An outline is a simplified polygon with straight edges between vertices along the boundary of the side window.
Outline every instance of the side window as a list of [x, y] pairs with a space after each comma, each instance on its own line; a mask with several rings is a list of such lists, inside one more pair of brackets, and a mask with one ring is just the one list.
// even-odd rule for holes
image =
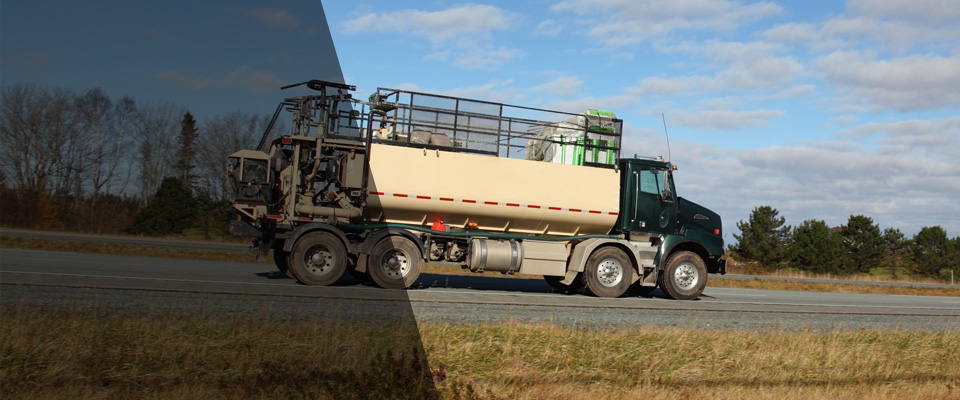
[[645, 193], [656, 194], [660, 194], [660, 175], [658, 170], [640, 170], [640, 190]]

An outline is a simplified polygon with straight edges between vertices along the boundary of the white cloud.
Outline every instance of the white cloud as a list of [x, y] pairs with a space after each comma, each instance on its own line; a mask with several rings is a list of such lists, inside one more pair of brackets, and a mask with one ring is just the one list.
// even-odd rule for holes
[[611, 96], [593, 97], [578, 97], [573, 100], [562, 101], [560, 100], [548, 102], [544, 106], [548, 109], [572, 113], [579, 113], [588, 109], [598, 109], [615, 111], [625, 109], [631, 106], [637, 102], [636, 96], [616, 95]]
[[584, 23], [589, 26], [589, 35], [612, 47], [636, 44], [650, 37], [663, 35], [680, 30], [730, 31], [743, 24], [779, 13], [783, 8], [773, 2], [761, 2], [745, 5], [739, 2], [720, 0], [567, 0], [554, 4], [550, 9], [556, 12], [569, 12], [585, 18]]
[[450, 61], [464, 69], [494, 69], [526, 53], [516, 49], [492, 44], [494, 32], [508, 30], [519, 24], [521, 17], [515, 14], [493, 6], [473, 4], [464, 4], [437, 11], [428, 11], [409, 9], [392, 12], [379, 13], [369, 13], [347, 21], [341, 25], [347, 33], [356, 34], [384, 32], [420, 37], [429, 41], [434, 51], [424, 57], [429, 60]]
[[513, 86], [514, 81], [511, 79], [492, 81], [482, 85], [471, 86], [441, 90], [433, 90], [432, 93], [437, 93], [450, 96], [511, 104], [512, 103], [520, 103], [526, 98], [521, 92]]
[[948, 118], [925, 120], [910, 120], [886, 123], [867, 123], [852, 129], [837, 132], [837, 137], [861, 139], [873, 137], [879, 137], [881, 142], [896, 148], [901, 148], [905, 147], [911, 149], [921, 148], [933, 155], [937, 154], [953, 160], [960, 152], [960, 116]]
[[894, 18], [905, 19], [926, 24], [951, 23], [960, 18], [960, 1], [954, 0], [913, 0], [909, 1], [897, 0], [848, 0], [846, 9], [852, 13], [879, 18]]
[[897, 54], [904, 54], [919, 48], [942, 49], [956, 51], [960, 37], [960, 3], [956, 0], [921, 0], [913, 1], [891, 0], [852, 0], [847, 3], [846, 12], [817, 24], [792, 22], [779, 25], [762, 33], [763, 38], [782, 43], [808, 45], [817, 52], [850, 49], [861, 49], [866, 44], [878, 51], [887, 51]]
[[727, 240], [731, 240], [737, 221], [746, 220], [754, 207], [768, 205], [778, 209], [787, 219], [787, 224], [796, 225], [808, 219], [822, 219], [832, 226], [842, 225], [852, 213], [867, 215], [883, 227], [896, 227], [911, 235], [924, 226], [940, 225], [953, 235], [960, 234], [960, 173], [960, 160], [941, 158], [930, 160], [929, 153], [922, 148], [898, 148], [890, 146], [869, 150], [855, 144], [835, 142], [795, 146], [778, 146], [730, 152], [707, 145], [675, 139], [672, 144], [673, 162], [681, 167], [676, 177], [679, 194], [716, 211], [723, 217]]
[[177, 71], [161, 71], [151, 75], [150, 78], [163, 81], [171, 82], [177, 85], [182, 90], [193, 92], [197, 92], [205, 90], [215, 83], [215, 80], [210, 78], [196, 75], [187, 75]]
[[518, 17], [499, 8], [487, 5], [466, 4], [437, 11], [426, 11], [410, 9], [380, 14], [370, 13], [344, 22], [343, 27], [349, 33], [391, 32], [396, 33], [410, 34], [426, 38], [434, 43], [439, 43], [449, 41], [453, 39], [487, 34], [493, 31], [509, 29]]
[[807, 43], [816, 39], [819, 37], [819, 29], [816, 24], [808, 23], [801, 23], [791, 22], [784, 24], [778, 25], [772, 28], [762, 32], [762, 36], [768, 40], [776, 42], [791, 44]]
[[500, 46], [502, 47], [491, 49], [473, 48], [460, 50], [454, 64], [466, 69], [491, 69], [496, 68], [505, 63], [524, 55], [521, 51]]
[[804, 66], [792, 56], [781, 55], [787, 49], [777, 44], [762, 42], [741, 43], [735, 42], [709, 42], [702, 44], [685, 43], [669, 47], [662, 47], [661, 51], [687, 53], [709, 61], [708, 65], [715, 65], [721, 68], [717, 73], [711, 76], [651, 77], [643, 78], [638, 86], [628, 89], [628, 93], [644, 96], [685, 96], [699, 93], [732, 90], [740, 92], [747, 91], [767, 91], [781, 88], [790, 83], [804, 72]]
[[241, 87], [256, 92], [262, 92], [275, 91], [285, 84], [285, 81], [270, 73], [253, 70], [246, 66], [242, 66], [226, 75], [219, 83], [223, 86]]
[[715, 130], [733, 130], [753, 128], [766, 125], [775, 119], [784, 116], [786, 113], [780, 110], [762, 110], [737, 111], [729, 110], [710, 110], [690, 112], [680, 110], [672, 112], [670, 116], [670, 123], [680, 126], [685, 126]]
[[960, 106], [960, 75], [960, 56], [944, 57], [932, 54], [916, 55], [887, 59], [877, 59], [875, 55], [859, 51], [837, 51], [817, 59], [815, 63], [816, 67], [828, 81], [840, 85], [844, 92], [850, 95], [852, 103], [866, 103], [879, 108], [897, 110], [903, 112]]
[[149, 76], [154, 79], [171, 82], [177, 85], [180, 89], [193, 92], [205, 91], [215, 86], [222, 87], [240, 87], [255, 92], [264, 92], [277, 90], [287, 82], [270, 73], [253, 70], [246, 66], [241, 67], [228, 73], [224, 77], [217, 79], [193, 74], [189, 75], [176, 71], [162, 71]]
[[536, 26], [534, 30], [534, 34], [544, 36], [551, 36], [551, 37], [559, 35], [563, 30], [563, 25], [551, 19], [548, 19], [541, 22]]
[[300, 18], [284, 9], [248, 9], [243, 12], [259, 23], [270, 28], [285, 30], [294, 30], [300, 27]]
[[799, 98], [812, 96], [817, 90], [817, 86], [809, 84], [805, 84], [803, 85], [798, 85], [790, 87], [779, 93], [774, 96], [777, 98]]
[[866, 42], [874, 42], [877, 46], [899, 52], [908, 51], [919, 43], [930, 42], [942, 39], [948, 40], [957, 38], [956, 31], [951, 35], [940, 29], [928, 26], [912, 24], [904, 21], [895, 20], [891, 21], [860, 17], [848, 17], [844, 16], [832, 19], [824, 23], [822, 30], [822, 42], [815, 44], [819, 48], [843, 48], [860, 46]]
[[569, 96], [579, 91], [583, 82], [581, 79], [575, 77], [565, 76], [561, 76], [549, 82], [531, 88], [530, 90], [546, 92], [562, 96]]

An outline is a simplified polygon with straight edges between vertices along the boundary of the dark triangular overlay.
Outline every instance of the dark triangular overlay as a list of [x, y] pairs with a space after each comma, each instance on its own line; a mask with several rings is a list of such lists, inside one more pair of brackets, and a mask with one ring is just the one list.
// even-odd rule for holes
[[[343, 294], [317, 299], [317, 324], [330, 324], [356, 333], [346, 343], [340, 359], [330, 360], [330, 365], [343, 365], [342, 374], [325, 374], [321, 384], [322, 392], [342, 398], [436, 399], [438, 395], [410, 300], [406, 290], [376, 288], [364, 274], [346, 274], [332, 289]], [[314, 20], [320, 33], [317, 42], [323, 63], [311, 78], [346, 84], [325, 13]], [[351, 108], [345, 101], [339, 107], [349, 112]], [[365, 262], [361, 260], [351, 260], [353, 264]]]
[[320, 55], [323, 62], [315, 66], [319, 70], [312, 71], [308, 71], [311, 75], [311, 79], [316, 79], [331, 82], [346, 84], [339, 60], [322, 4], [320, 4], [320, 15], [307, 18], [312, 22], [317, 24], [316, 28], [318, 32], [316, 39], [317, 50]]

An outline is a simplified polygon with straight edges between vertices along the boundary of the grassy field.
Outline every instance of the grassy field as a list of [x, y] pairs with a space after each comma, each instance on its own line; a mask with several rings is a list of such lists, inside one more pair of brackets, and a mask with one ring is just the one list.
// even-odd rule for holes
[[[512, 323], [489, 325], [465, 325], [431, 322], [413, 326], [327, 326], [305, 321], [297, 323], [198, 318], [176, 310], [148, 313], [129, 313], [4, 303], [0, 312], [0, 396], [4, 399], [120, 398], [164, 399], [169, 398], [346, 398], [426, 398], [435, 392], [445, 399], [701, 399], [960, 399], [960, 332], [852, 330], [848, 331], [753, 331], [654, 327], [570, 329], [555, 326]], [[429, 369], [419, 348], [420, 335]]]
[[[63, 241], [28, 238], [0, 237], [0, 247], [41, 250], [64, 251], [156, 257], [165, 257], [220, 261], [255, 262], [255, 256], [251, 253], [224, 252], [199, 250], [173, 249], [117, 244]], [[744, 288], [778, 290], [832, 292], [940, 296], [960, 297], [960, 286], [954, 289], [855, 285], [839, 283], [816, 283], [762, 280], [738, 280], [722, 278], [710, 278], [708, 285], [712, 287]], [[457, 268], [438, 266], [425, 266], [421, 272], [440, 274], [471, 275], [476, 274]], [[511, 277], [514, 275], [490, 274], [499, 277]], [[523, 275], [517, 278], [540, 278]], [[864, 276], [864, 280], [876, 280]], [[273, 261], [261, 261], [266, 264]]]

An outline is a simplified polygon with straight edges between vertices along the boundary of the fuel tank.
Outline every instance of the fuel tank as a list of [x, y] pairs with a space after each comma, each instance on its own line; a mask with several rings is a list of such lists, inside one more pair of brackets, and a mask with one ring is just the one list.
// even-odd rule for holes
[[474, 229], [498, 233], [533, 234], [559, 236], [609, 233], [614, 226], [619, 214], [620, 186], [619, 171], [615, 169], [574, 165], [373, 143], [369, 149], [370, 168], [366, 208], [362, 216], [365, 222], [380, 222], [430, 226], [439, 220], [447, 226], [466, 228], [469, 224]]

